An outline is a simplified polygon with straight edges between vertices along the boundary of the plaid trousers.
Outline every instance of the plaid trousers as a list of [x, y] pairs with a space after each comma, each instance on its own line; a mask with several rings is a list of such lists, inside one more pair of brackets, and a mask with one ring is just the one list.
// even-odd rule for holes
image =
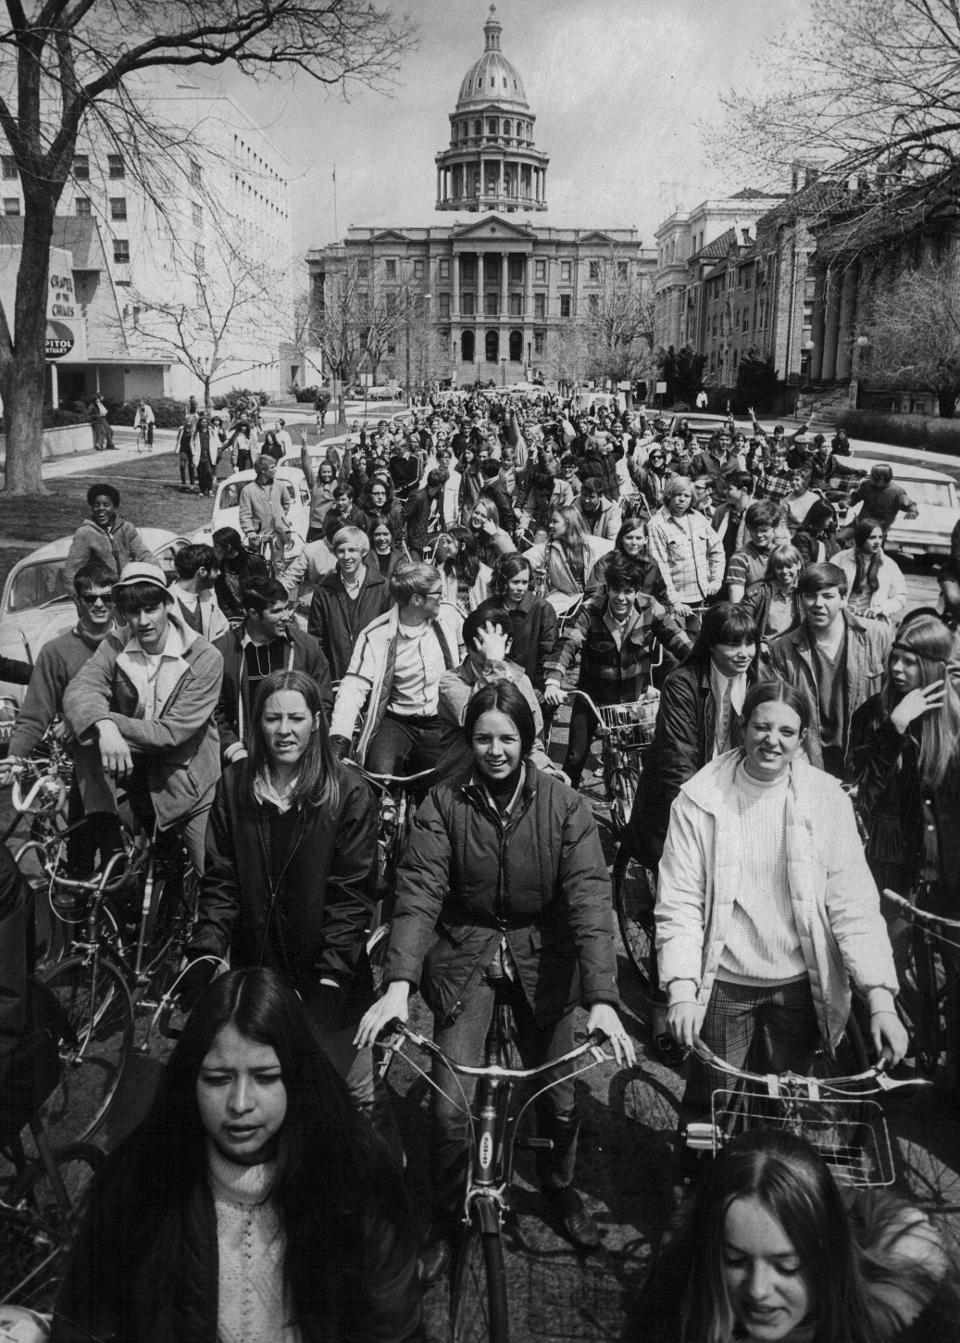
[[[717, 978], [714, 983], [699, 1036], [709, 1049], [736, 1067], [760, 1073], [806, 1072], [818, 1042], [820, 1032], [808, 979], [762, 988], [732, 984]], [[731, 1085], [731, 1079], [702, 1063], [693, 1055], [682, 1105], [689, 1118], [710, 1111], [711, 1091]]]

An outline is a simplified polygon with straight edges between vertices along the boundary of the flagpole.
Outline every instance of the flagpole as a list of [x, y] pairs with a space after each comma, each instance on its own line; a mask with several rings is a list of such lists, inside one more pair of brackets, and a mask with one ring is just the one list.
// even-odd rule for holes
[[336, 181], [336, 168], [334, 163], [332, 172], [333, 190], [334, 231], [334, 242], [339, 241], [339, 233], [337, 219], [337, 204]]

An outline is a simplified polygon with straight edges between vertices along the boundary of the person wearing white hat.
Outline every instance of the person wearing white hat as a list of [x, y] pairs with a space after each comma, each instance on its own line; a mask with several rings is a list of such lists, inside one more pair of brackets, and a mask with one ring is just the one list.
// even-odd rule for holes
[[77, 770], [95, 770], [124, 784], [138, 820], [155, 823], [161, 832], [176, 827], [181, 833], [197, 872], [202, 872], [206, 820], [220, 772], [218, 741], [214, 718], [223, 671], [221, 654], [176, 615], [162, 569], [153, 563], [128, 562], [113, 590], [118, 616], [127, 624], [108, 636], [66, 688], [63, 705], [65, 719], [81, 746], [76, 758]]

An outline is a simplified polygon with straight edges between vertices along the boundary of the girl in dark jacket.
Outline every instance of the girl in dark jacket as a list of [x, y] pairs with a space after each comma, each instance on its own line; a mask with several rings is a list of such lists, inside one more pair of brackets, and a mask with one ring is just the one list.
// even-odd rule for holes
[[533, 567], [524, 555], [515, 553], [501, 556], [494, 567], [491, 582], [492, 594], [503, 608], [510, 612], [512, 628], [511, 660], [522, 667], [538, 694], [543, 692], [545, 680], [545, 663], [555, 650], [558, 637], [557, 614], [551, 603], [533, 593]]
[[[364, 954], [366, 932], [375, 899], [377, 810], [369, 785], [334, 758], [315, 680], [301, 671], [274, 672], [261, 682], [253, 707], [249, 757], [227, 767], [219, 783], [208, 823], [206, 865], [188, 958], [230, 956], [233, 965], [269, 965], [297, 990], [315, 1021], [328, 1054], [346, 1079], [358, 1106], [372, 1113], [374, 1094], [371, 1054], [356, 1055], [351, 1042], [356, 1024], [372, 997], [372, 979]], [[193, 981], [202, 980], [205, 961], [199, 961]]]
[[360, 508], [366, 519], [365, 529], [369, 538], [378, 522], [385, 522], [389, 527], [396, 547], [402, 546], [405, 529], [402, 506], [396, 501], [392, 481], [387, 473], [377, 473], [368, 481], [365, 492], [361, 498]]
[[376, 522], [370, 533], [371, 547], [366, 557], [366, 563], [373, 571], [380, 574], [388, 584], [397, 565], [409, 561], [409, 555], [404, 545], [396, 542], [392, 531], [386, 522]]
[[[618, 1062], [633, 1061], [634, 1049], [618, 1017], [610, 889], [596, 824], [585, 802], [564, 784], [537, 771], [526, 759], [534, 740], [534, 720], [523, 694], [509, 681], [497, 681], [476, 694], [467, 708], [464, 730], [475, 759], [470, 774], [435, 785], [418, 811], [397, 877], [397, 901], [385, 972], [386, 991], [361, 1022], [358, 1043], [368, 1044], [391, 1018], [408, 1019], [410, 988], [419, 984], [435, 1018], [434, 1037], [441, 1049], [463, 1063], [482, 1064], [486, 1034], [498, 991], [506, 993], [513, 1011], [518, 1049], [528, 1067], [562, 1055], [573, 1047], [574, 1009], [581, 1001], [589, 1009], [586, 1031], [600, 1030], [610, 1037]], [[599, 1244], [599, 1231], [572, 1185], [577, 1137], [573, 1079], [546, 1090], [537, 1102], [539, 1135], [553, 1139], [553, 1150], [540, 1153], [540, 1176], [571, 1239], [585, 1249]], [[445, 1068], [436, 1069], [434, 1168], [440, 1216], [435, 1239], [424, 1255], [425, 1281], [438, 1275], [448, 1255], [447, 1239], [462, 1186], [468, 1120]]]
[[399, 1175], [350, 1103], [348, 1092], [319, 1045], [311, 1020], [290, 986], [267, 969], [234, 969], [208, 986], [191, 1015], [161, 1080], [160, 1090], [147, 1118], [110, 1158], [96, 1185], [57, 1304], [52, 1329], [52, 1343], [209, 1343], [210, 1339], [242, 1337], [256, 1343], [390, 1343], [424, 1339], [416, 1262]]
[[799, 576], [804, 563], [799, 552], [792, 544], [782, 544], [773, 547], [770, 553], [764, 579], [747, 587], [741, 604], [753, 617], [764, 639], [773, 639], [798, 627], [802, 619], [798, 589]]
[[[857, 810], [867, 834], [866, 856], [879, 889], [887, 888], [953, 918], [960, 918], [960, 835], [956, 821], [960, 812], [960, 697], [946, 670], [954, 648], [953, 635], [934, 612], [919, 611], [908, 616], [899, 629], [889, 657], [883, 689], [854, 712], [846, 777], [857, 786]], [[909, 940], [909, 926], [896, 919], [890, 929], [898, 970], [902, 968]]]

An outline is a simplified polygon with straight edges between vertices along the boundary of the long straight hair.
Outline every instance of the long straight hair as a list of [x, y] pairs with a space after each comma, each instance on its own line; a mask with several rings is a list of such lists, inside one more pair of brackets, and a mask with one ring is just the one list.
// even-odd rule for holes
[[308, 712], [315, 723], [307, 748], [299, 763], [299, 772], [292, 796], [293, 806], [337, 806], [344, 778], [343, 767], [330, 746], [329, 733], [317, 685], [313, 678], [298, 669], [271, 673], [260, 683], [254, 700], [249, 748], [250, 762], [248, 777], [250, 791], [249, 802], [255, 804], [252, 792], [253, 782], [258, 774], [269, 775], [271, 762], [262, 720], [268, 700], [277, 692], [296, 692], [303, 697]]
[[[919, 766], [921, 781], [927, 788], [939, 788], [955, 765], [960, 739], [960, 697], [947, 668], [954, 651], [954, 635], [934, 613], [919, 612], [903, 621], [896, 636], [891, 653], [898, 648], [918, 658], [922, 686], [943, 678], [945, 693], [944, 702], [939, 709], [925, 713], [914, 725], [919, 734]], [[888, 717], [899, 698], [890, 677], [888, 668], [881, 692], [883, 709]]]
[[555, 543], [551, 542], [548, 547], [548, 558], [554, 544], [558, 545], [568, 561], [572, 559], [579, 564], [585, 583], [588, 576], [590, 564], [590, 554], [587, 538], [588, 534], [582, 515], [578, 509], [571, 505], [552, 509], [552, 514], [561, 517], [567, 526], [564, 535]]

